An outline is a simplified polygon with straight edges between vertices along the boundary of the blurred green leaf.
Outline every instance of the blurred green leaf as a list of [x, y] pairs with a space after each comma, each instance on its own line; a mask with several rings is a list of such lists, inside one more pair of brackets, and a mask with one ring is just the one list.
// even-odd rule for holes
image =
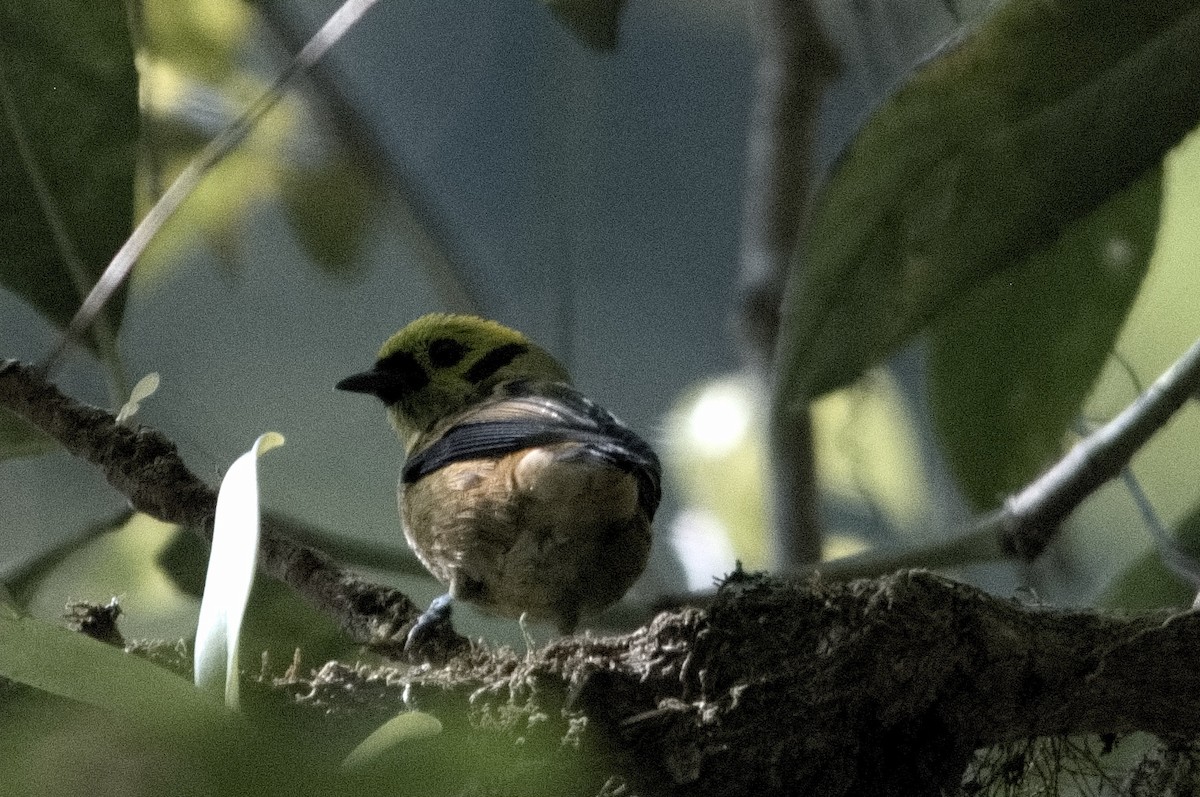
[[188, 75], [206, 83], [221, 83], [237, 76], [237, 61], [239, 49], [254, 26], [255, 14], [251, 7], [240, 0], [207, 0], [203, 3], [181, 2], [177, 0], [143, 0], [140, 5], [144, 42], [148, 53], [161, 62], [170, 64], [179, 74]]
[[402, 756], [412, 742], [427, 739], [442, 733], [443, 725], [435, 716], [419, 711], [406, 711], [393, 718], [379, 727], [351, 751], [344, 761], [346, 767], [357, 767], [370, 765], [390, 756]]
[[597, 50], [612, 50], [617, 43], [619, 17], [625, 0], [541, 0], [554, 15], [584, 43]]
[[165, 544], [156, 556], [155, 563], [178, 591], [198, 600], [202, 595], [209, 550], [209, 546], [202, 541], [199, 536], [188, 530], [183, 530], [172, 535], [170, 541]]
[[1153, 611], [1169, 607], [1182, 608], [1190, 605], [1196, 593], [1181, 578], [1164, 565], [1157, 551], [1152, 550], [1136, 559], [1112, 582], [1098, 601], [1098, 605], [1107, 609], [1117, 609], [1137, 613]]
[[[300, 647], [306, 662], [321, 662], [353, 654], [356, 648], [328, 617], [300, 598], [294, 590], [271, 578], [257, 574], [243, 629], [243, 647], [249, 656], [265, 653], [271, 662], [289, 662], [295, 650]], [[177, 533], [158, 555], [158, 564], [176, 587], [185, 593], [198, 598], [202, 591], [209, 549], [190, 529]]]
[[1065, 229], [1135, 181], [1196, 125], [1200, 110], [1200, 4], [1195, 0], [1158, 1], [1070, 0], [1049, 4], [1034, 0], [1014, 0], [997, 11], [968, 41], [930, 62], [870, 120], [854, 141], [815, 207], [806, 250], [798, 252], [781, 326], [781, 398], [791, 406], [847, 383], [909, 339], [971, 287], [1055, 241]]
[[[51, 0], [11, 0], [0, 9], [0, 186], [0, 284], [23, 297], [55, 324], [65, 327], [86, 293], [131, 230], [138, 117], [137, 81], [124, 2], [115, 0], [86, 3]], [[119, 317], [122, 300], [119, 296], [109, 306], [110, 320]]]
[[56, 449], [58, 445], [55, 440], [27, 421], [5, 409], [0, 409], [0, 461], [11, 458], [40, 455]]
[[[0, 605], [0, 676], [76, 701], [119, 713], [149, 725], [160, 723], [168, 725], [185, 715], [196, 721], [203, 719], [225, 721], [228, 717], [220, 703], [203, 695], [185, 680], [146, 661], [83, 635], [30, 617], [20, 616]], [[170, 706], [179, 713], [163, 710]]]
[[114, 518], [89, 525], [76, 534], [33, 556], [6, 567], [0, 574], [0, 579], [11, 591], [18, 606], [26, 607], [47, 575], [56, 569], [63, 561], [101, 536], [119, 530], [132, 516], [133, 512], [127, 509]]
[[[1146, 612], [1166, 608], [1185, 608], [1191, 606], [1197, 590], [1165, 565], [1159, 551], [1154, 549], [1140, 557], [1114, 579], [1099, 600], [1099, 606], [1109, 609], [1119, 609], [1131, 612]], [[1194, 566], [1200, 564], [1200, 504], [1196, 504], [1180, 522], [1176, 530], [1176, 539], [1180, 548], [1192, 558]]]
[[1157, 169], [1085, 219], [1067, 229], [1058, 242], [1015, 267], [999, 272], [967, 292], [933, 323], [930, 335], [930, 392], [933, 416], [943, 449], [963, 491], [977, 510], [995, 507], [1006, 496], [1032, 479], [1061, 453], [1063, 440], [1105, 363], [1148, 268], [1158, 225], [1162, 175]]
[[331, 158], [317, 168], [291, 167], [285, 171], [281, 186], [281, 200], [295, 233], [306, 251], [321, 268], [333, 274], [350, 274], [360, 270], [358, 256], [372, 211], [380, 203], [369, 178], [354, 162], [344, 158]]
[[[221, 795], [225, 797], [309, 797], [370, 797], [366, 793], [339, 787], [337, 761], [328, 761], [319, 745], [337, 744], [328, 733], [317, 739], [299, 739], [274, 725], [269, 730], [243, 723], [205, 723], [167, 703], [159, 707], [158, 714], [175, 719], [170, 725], [153, 717], [133, 719], [31, 690], [5, 702], [4, 723], [0, 723], [0, 750], [4, 750], [4, 767], [0, 768], [0, 793], [25, 797], [54, 797], [85, 794], [91, 797], [158, 797], [162, 795]], [[397, 794], [380, 790], [377, 794]]]

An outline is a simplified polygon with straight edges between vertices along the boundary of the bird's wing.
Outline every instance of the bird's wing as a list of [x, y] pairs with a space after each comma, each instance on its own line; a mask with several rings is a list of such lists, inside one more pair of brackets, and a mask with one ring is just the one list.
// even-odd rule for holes
[[659, 460], [649, 445], [607, 411], [569, 386], [558, 382], [535, 382], [516, 380], [500, 385], [494, 397], [456, 418], [443, 433], [409, 457], [402, 472], [403, 482], [410, 483], [453, 462], [503, 455], [528, 448], [570, 442], [582, 444], [564, 451], [564, 458], [589, 460], [630, 473], [637, 479], [642, 504], [652, 516], [661, 496]]

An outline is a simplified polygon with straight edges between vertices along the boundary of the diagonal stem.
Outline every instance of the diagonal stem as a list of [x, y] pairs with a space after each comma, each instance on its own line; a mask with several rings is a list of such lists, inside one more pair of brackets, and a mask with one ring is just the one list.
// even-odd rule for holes
[[47, 374], [60, 362], [68, 349], [90, 325], [131, 272], [133, 267], [155, 235], [194, 191], [212, 168], [227, 156], [251, 132], [262, 117], [273, 108], [291, 86], [337, 42], [379, 0], [346, 0], [312, 37], [256, 102], [206, 145], [177, 177], [149, 211], [115, 255], [81, 305], [60, 341], [42, 365]]
[[1028, 560], [1036, 558], [1050, 542], [1063, 520], [1104, 483], [1118, 476], [1137, 452], [1200, 388], [1200, 343], [1199, 339], [1139, 397], [1115, 418], [1082, 440], [1049, 470], [1007, 501], [1001, 509], [981, 520], [979, 526], [999, 532], [1001, 544], [1006, 553]]

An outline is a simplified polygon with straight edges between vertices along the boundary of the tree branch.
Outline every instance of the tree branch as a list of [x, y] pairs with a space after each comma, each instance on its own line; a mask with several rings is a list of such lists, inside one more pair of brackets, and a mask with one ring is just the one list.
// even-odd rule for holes
[[[878, 549], [813, 566], [800, 572], [820, 571], [825, 577], [844, 579], [875, 576], [910, 567], [952, 568], [1015, 556], [1030, 562], [1043, 552], [1066, 519], [1088, 496], [1121, 473], [1141, 447], [1172, 418], [1175, 412], [1200, 391], [1200, 341], [1198, 341], [1117, 417], [1083, 439], [1052, 467], [1004, 503], [1002, 508], [979, 519], [961, 536], [919, 548], [899, 549]], [[1179, 553], [1158, 544], [1169, 567], [1174, 565]]]
[[[1022, 605], [922, 571], [908, 571], [884, 578], [841, 583], [733, 574], [708, 609], [663, 613], [647, 626], [621, 638], [567, 637], [527, 656], [476, 647], [444, 668], [375, 669], [329, 664], [308, 680], [291, 671], [280, 687], [288, 697], [347, 718], [359, 707], [375, 721], [381, 712], [412, 704], [445, 717], [448, 736], [519, 753], [538, 764], [501, 775], [507, 779], [570, 771], [580, 780], [563, 793], [597, 794], [614, 778], [650, 793], [938, 795], [958, 788], [977, 748], [1039, 736], [1146, 731], [1169, 739], [1200, 735], [1200, 672], [1194, 664], [1200, 619], [1195, 611], [1124, 618]], [[0, 360], [0, 402], [63, 443], [69, 451], [96, 464], [139, 510], [210, 533], [216, 495], [183, 465], [172, 443], [152, 429], [118, 426], [111, 414], [66, 398], [29, 365]], [[293, 587], [337, 621], [351, 638], [394, 653], [417, 609], [401, 593], [360, 581], [317, 551], [296, 544], [267, 526], [261, 556], [264, 571]], [[1163, 378], [1135, 407], [1176, 392], [1176, 381]], [[475, 778], [457, 756], [447, 772]], [[446, 737], [445, 749], [462, 750]]]
[[[1200, 616], [1193, 612], [1125, 618], [1023, 605], [926, 572], [911, 571], [880, 579], [833, 584], [734, 574], [722, 587], [710, 609], [663, 613], [644, 629], [616, 638], [566, 637], [529, 656], [495, 651], [465, 667], [401, 670], [329, 665], [310, 679], [288, 679], [289, 694], [307, 690], [303, 703], [333, 715], [365, 710], [375, 717], [403, 705], [437, 713], [453, 732], [438, 743], [452, 750], [508, 745], [530, 783], [505, 781], [508, 791], [532, 790], [548, 773], [585, 772], [595, 779], [554, 793], [596, 795], [615, 774], [637, 793], [729, 795], [941, 795], [957, 792], [977, 748], [1044, 735], [1145, 732], [1176, 738], [1200, 733], [1200, 673], [1194, 664]], [[511, 778], [511, 772], [464, 773], [460, 755], [448, 777]], [[359, 688], [374, 698], [364, 705]]]
[[[143, 426], [135, 429], [116, 423], [114, 414], [79, 402], [59, 392], [35, 367], [12, 360], [0, 360], [0, 405], [21, 416], [58, 441], [67, 451], [100, 467], [108, 482], [128, 499], [133, 508], [161, 520], [192, 528], [210, 543], [217, 493], [187, 468], [173, 443], [158, 431]], [[363, 581], [317, 550], [296, 542], [286, 535], [287, 521], [268, 516], [263, 521], [259, 560], [261, 571], [294, 589], [319, 611], [329, 616], [354, 643], [368, 645], [386, 655], [399, 656], [409, 627], [422, 610], [396, 589]], [[456, 635], [438, 639], [435, 648], [445, 651], [463, 648], [467, 641]]]
[[1005, 552], [1028, 560], [1036, 558], [1048, 545], [1062, 522], [1086, 498], [1124, 469], [1138, 450], [1200, 389], [1200, 342], [1199, 340], [1137, 399], [1114, 419], [1081, 441], [1053, 467], [1016, 495], [1009, 498], [1002, 509], [981, 521], [978, 528], [997, 531]]

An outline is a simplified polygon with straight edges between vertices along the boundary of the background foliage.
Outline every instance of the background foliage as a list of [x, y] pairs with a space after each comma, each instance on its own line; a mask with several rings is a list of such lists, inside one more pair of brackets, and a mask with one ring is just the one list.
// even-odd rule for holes
[[[277, 429], [290, 441], [263, 470], [267, 503], [320, 529], [325, 543], [426, 601], [438, 588], [401, 556], [392, 493], [400, 452], [377, 409], [333, 393], [333, 383], [367, 364], [380, 340], [413, 317], [437, 308], [480, 312], [519, 327], [566, 360], [584, 389], [662, 445], [672, 471], [651, 570], [633, 593], [634, 602], [708, 582], [740, 560], [766, 567], [763, 430], [768, 390], [741, 370], [732, 317], [755, 46], [749, 21], [735, 3], [438, 3], [431, 1], [379, 6], [213, 173], [156, 241], [99, 331], [57, 377], [69, 393], [111, 408], [124, 402], [131, 376], [158, 370], [164, 383], [136, 418], [175, 438], [194, 469], [214, 481], [262, 430]], [[1198, 336], [1200, 139], [1185, 136], [1200, 119], [1200, 5], [1194, 2], [964, 3], [881, 1], [816, 6], [841, 63], [815, 122], [817, 172], [805, 242], [795, 253], [784, 299], [775, 404], [795, 411], [812, 399], [830, 554], [877, 544], [938, 542], [1037, 474], [1090, 423], [1111, 417]], [[333, 7], [321, 2], [148, 0], [140, 4], [16, 0], [0, 14], [0, 356], [40, 360], [137, 218], [198, 149], [262, 91], [286, 57]], [[0, 410], [0, 575], [19, 606], [41, 620], [56, 619], [65, 600], [121, 598], [127, 635], [178, 639], [192, 633], [204, 553], [189, 535], [123, 511], [122, 501], [91, 470]], [[11, 777], [36, 793], [69, 793], [88, 766], [52, 768], [55, 752], [99, 737], [147, 751], [139, 773], [110, 772], [113, 789], [147, 788], [181, 736], [198, 752], [195, 783], [235, 790], [209, 756], [227, 734], [127, 703], [119, 686], [84, 695], [34, 677], [52, 661], [106, 668], [112, 652], [14, 612], [0, 623], [0, 673], [36, 688], [6, 687], [0, 750], [19, 752]], [[1150, 551], [1145, 516], [1117, 483], [1086, 503], [1053, 553], [1028, 572], [1000, 563], [957, 573], [1002, 593], [1029, 584], [1048, 600], [1137, 608], [1187, 603], [1191, 597]], [[1193, 406], [1139, 456], [1134, 467], [1160, 523], [1194, 545], [1199, 512], [1194, 474], [1200, 421]], [[329, 626], [276, 584], [257, 585], [245, 645], [269, 652], [269, 671], [279, 673], [300, 646], [306, 666], [349, 652]], [[272, 748], [273, 774], [305, 772], [310, 787], [328, 787], [328, 769]], [[464, 612], [463, 631], [516, 643], [515, 628]], [[126, 676], [135, 691], [163, 679], [140, 672]]]

